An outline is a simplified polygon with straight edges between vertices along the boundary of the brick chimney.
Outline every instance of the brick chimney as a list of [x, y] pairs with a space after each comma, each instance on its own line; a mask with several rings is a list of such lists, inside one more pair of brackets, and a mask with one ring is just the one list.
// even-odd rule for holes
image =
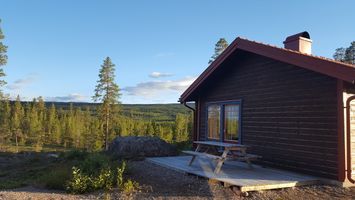
[[301, 52], [302, 53], [311, 54], [312, 41], [308, 32], [305, 31], [294, 35], [288, 36], [284, 42], [284, 48]]

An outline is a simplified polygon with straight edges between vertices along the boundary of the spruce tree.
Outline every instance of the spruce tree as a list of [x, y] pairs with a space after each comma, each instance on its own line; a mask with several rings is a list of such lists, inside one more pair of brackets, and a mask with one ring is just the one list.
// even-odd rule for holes
[[188, 132], [187, 127], [188, 129], [188, 124], [187, 120], [188, 120], [187, 116], [186, 116], [182, 114], [178, 113], [176, 116], [175, 123], [175, 128], [174, 126], [175, 132], [175, 140], [178, 142], [187, 141], [188, 139]]
[[[3, 35], [1, 27], [0, 28], [0, 100], [4, 99], [3, 98], [3, 96], [2, 87], [7, 83], [1, 78], [5, 76], [4, 70], [3, 70], [2, 66], [6, 65], [7, 61], [7, 56], [6, 54], [7, 50], [7, 46], [5, 46], [2, 42], [5, 36]], [[1, 20], [0, 18], [0, 22], [1, 24]]]
[[73, 105], [74, 104], [70, 103], [69, 109], [63, 116], [63, 121], [64, 127], [62, 136], [64, 147], [73, 147], [74, 143], [74, 128], [74, 112]]
[[36, 99], [34, 98], [31, 104], [31, 109], [29, 115], [29, 135], [30, 143], [34, 145], [38, 149], [42, 147], [43, 143], [42, 130], [42, 126], [39, 118], [38, 107], [38, 103]]
[[100, 102], [101, 106], [100, 110], [101, 112], [100, 119], [104, 122], [103, 126], [105, 131], [104, 136], [105, 134], [105, 150], [108, 150], [108, 145], [109, 133], [111, 126], [110, 121], [112, 120], [114, 111], [117, 107], [119, 96], [120, 98], [119, 88], [115, 81], [115, 66], [108, 56], [104, 61], [103, 66], [102, 64], [99, 73], [99, 79], [96, 86], [94, 96], [92, 97], [95, 102]]
[[55, 105], [52, 103], [50, 108], [48, 109], [46, 117], [45, 132], [45, 141], [49, 144], [59, 144], [60, 142], [60, 127], [58, 117], [58, 113], [57, 113]]
[[211, 64], [223, 51], [227, 48], [229, 44], [228, 43], [224, 38], [220, 38], [218, 42], [216, 43], [214, 53], [211, 57], [211, 58], [208, 63], [209, 64]]
[[26, 139], [26, 143], [31, 143], [31, 131], [30, 127], [31, 120], [30, 116], [32, 107], [30, 102], [26, 102], [26, 104], [24, 106], [24, 114], [22, 126], [23, 134]]
[[352, 41], [350, 45], [345, 51], [345, 56], [344, 58], [345, 62], [349, 63], [350, 64], [355, 64], [355, 41], [353, 41], [353, 43]]

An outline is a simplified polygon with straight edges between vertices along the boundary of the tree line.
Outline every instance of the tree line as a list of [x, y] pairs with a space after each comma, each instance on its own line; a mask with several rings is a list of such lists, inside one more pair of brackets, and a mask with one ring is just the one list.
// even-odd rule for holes
[[347, 63], [351, 64], [355, 64], [355, 41], [352, 41], [348, 47], [341, 47], [336, 49], [334, 55], [333, 53], [333, 58], [338, 61]]
[[[105, 145], [105, 141], [106, 127], [104, 121], [102, 121], [97, 111], [101, 107], [97, 106], [87, 106], [83, 107], [70, 105], [67, 109], [61, 107], [57, 108], [54, 103], [47, 107], [42, 97], [34, 99], [32, 102], [21, 102], [19, 95], [14, 103], [8, 100], [1, 101], [0, 120], [0, 145], [26, 145], [33, 146], [40, 149], [44, 146], [55, 146], [67, 148], [76, 148], [85, 149], [90, 151], [101, 150]], [[108, 140], [110, 141], [117, 136], [154, 136], [159, 137], [170, 143], [181, 142], [189, 140], [189, 134], [192, 128], [192, 114], [177, 113], [174, 121], [169, 121], [159, 122], [152, 120], [133, 119], [116, 113], [112, 117], [112, 122], [108, 132]]]

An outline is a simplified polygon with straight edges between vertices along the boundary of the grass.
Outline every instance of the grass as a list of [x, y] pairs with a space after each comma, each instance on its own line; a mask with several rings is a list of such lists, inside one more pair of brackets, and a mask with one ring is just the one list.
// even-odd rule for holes
[[67, 181], [71, 178], [71, 169], [67, 166], [60, 165], [49, 170], [37, 179], [36, 184], [37, 184], [46, 188], [51, 189], [61, 190], [65, 190], [65, 185]]
[[[119, 165], [118, 161], [103, 153], [92, 153], [76, 150], [72, 151], [60, 152], [58, 157], [54, 157], [48, 156], [48, 153], [40, 152], [23, 152], [19, 153], [5, 152], [0, 152], [0, 189], [10, 189], [17, 188], [29, 185], [50, 189], [65, 190], [76, 193], [82, 193], [100, 189], [110, 190], [116, 183], [116, 172]], [[88, 178], [89, 182], [81, 183], [77, 186], [73, 171], [74, 167], [80, 170], [81, 177]], [[79, 190], [75, 187], [80, 187], [82, 186], [86, 186], [82, 188], [89, 188], [86, 190]], [[68, 187], [70, 183], [73, 187]], [[129, 188], [131, 185], [127, 185]]]
[[15, 145], [5, 145], [1, 144], [0, 148], [0, 152], [14, 153], [21, 152], [60, 152], [71, 151], [75, 149], [66, 148], [59, 146], [45, 146], [37, 148], [33, 146], [27, 145], [19, 145], [18, 147]]
[[45, 157], [41, 158], [42, 156], [37, 153], [32, 154], [30, 157], [26, 157], [23, 155], [11, 153], [0, 153], [0, 169], [1, 173], [0, 180], [0, 189], [8, 189], [20, 187], [28, 185], [34, 183], [38, 176], [40, 176], [43, 172], [45, 170], [53, 165], [49, 159], [45, 159]]
[[47, 153], [52, 152], [64, 152], [70, 150], [51, 146], [44, 147], [40, 149], [31, 146], [21, 145], [17, 147], [13, 145], [2, 145], [0, 151], [0, 189], [10, 189], [17, 188], [29, 185], [36, 185], [40, 184], [52, 189], [64, 189], [58, 185], [63, 183], [63, 178], [68, 178], [68, 174], [70, 174], [70, 169], [71, 161], [65, 161], [47, 156]]

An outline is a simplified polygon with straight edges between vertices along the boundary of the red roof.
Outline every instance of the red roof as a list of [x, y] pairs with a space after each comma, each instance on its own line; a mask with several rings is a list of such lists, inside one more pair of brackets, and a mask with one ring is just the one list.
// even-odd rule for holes
[[267, 57], [286, 63], [288, 63], [297, 66], [339, 79], [347, 82], [354, 83], [355, 81], [355, 65], [345, 63], [326, 58], [303, 53], [296, 51], [278, 47], [254, 41], [252, 41], [238, 37], [234, 40], [222, 54], [195, 80], [185, 91], [181, 96], [179, 102], [186, 102], [186, 100], [209, 76], [211, 74], [220, 66], [223, 61], [229, 57], [232, 53], [238, 49], [250, 52]]

